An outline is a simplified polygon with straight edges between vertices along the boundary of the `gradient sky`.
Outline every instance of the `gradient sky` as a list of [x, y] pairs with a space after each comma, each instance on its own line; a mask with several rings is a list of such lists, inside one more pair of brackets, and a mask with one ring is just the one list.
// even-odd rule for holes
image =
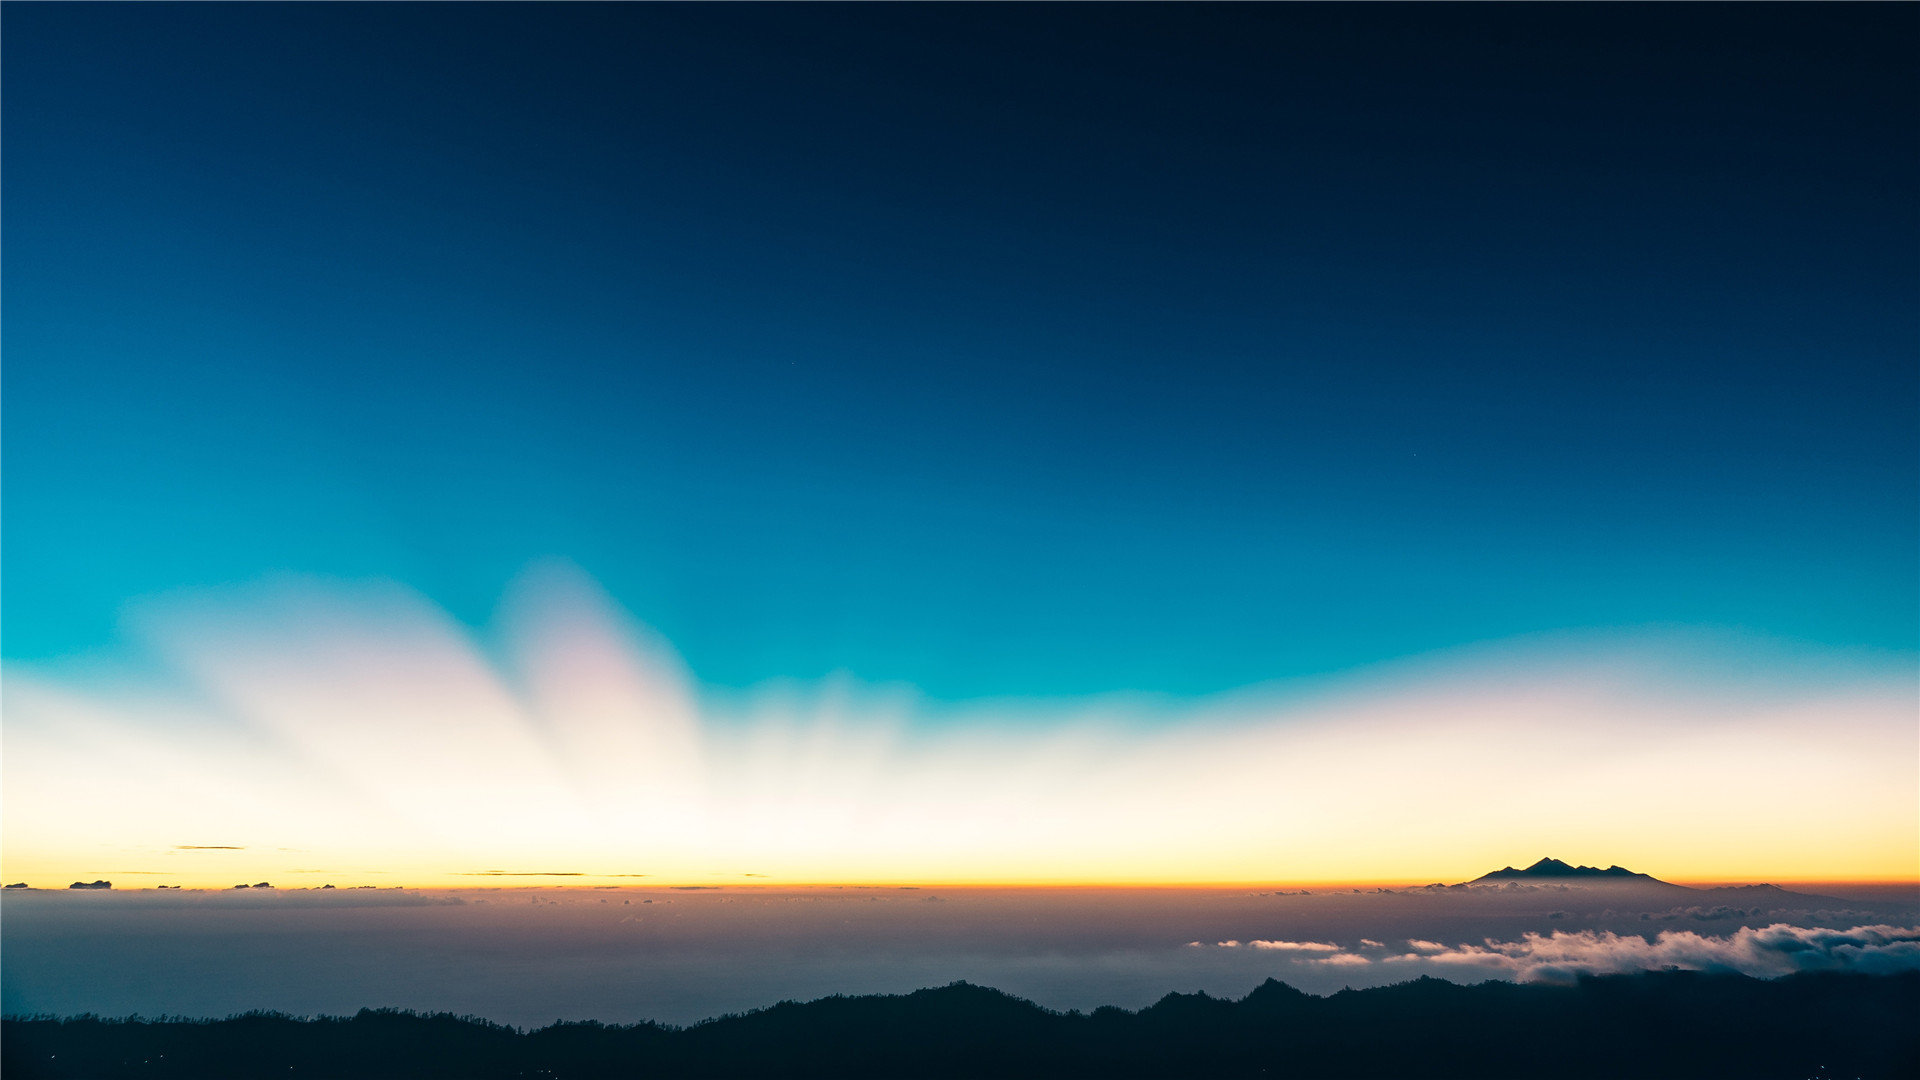
[[[1820, 872], [1914, 870], [1910, 693], [1920, 642], [1920, 99], [1913, 5], [1540, 7], [6, 5], [4, 16], [4, 633], [10, 732], [58, 728], [44, 704], [127, 693], [79, 660], [152, 669], [297, 744], [321, 722], [235, 706], [241, 676], [196, 665], [179, 609], [225, 603], [221, 635], [257, 623], [259, 583], [291, 574], [375, 623], [403, 607], [504, 672], [499, 601], [556, 558], [609, 608], [659, 633], [709, 719], [781, 685], [895, 687], [909, 732], [1017, 719], [1128, 695], [1123, 723], [1163, 733], [1220, 713], [1219, 694], [1334, 679], [1496, 642], [1554, 640], [1556, 663], [1598, 641], [1681, 642], [1706, 662], [1661, 709], [1746, 667], [1812, 673], [1768, 702], [1871, 701], [1835, 724], [1860, 736], [1844, 761], [1897, 763], [1834, 827], [1879, 822], [1875, 852]], [[112, 723], [185, 747], [180, 709], [152, 694]], [[262, 653], [299, 655], [287, 635], [261, 630]], [[1706, 788], [1730, 799], [1741, 774], [1722, 772]], [[655, 654], [619, 644], [610, 670]]]

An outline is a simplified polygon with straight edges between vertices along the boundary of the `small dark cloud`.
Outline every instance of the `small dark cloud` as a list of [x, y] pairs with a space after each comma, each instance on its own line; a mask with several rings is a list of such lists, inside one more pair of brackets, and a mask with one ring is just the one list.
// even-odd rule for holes
[[69, 889], [85, 890], [86, 889], [100, 889], [102, 890], [111, 889], [112, 885], [111, 881], [107, 880], [97, 880], [92, 882], [84, 882], [76, 881], [69, 886]]
[[9, 889], [22, 889], [29, 888], [29, 884], [23, 882], [4, 885], [4, 888]]

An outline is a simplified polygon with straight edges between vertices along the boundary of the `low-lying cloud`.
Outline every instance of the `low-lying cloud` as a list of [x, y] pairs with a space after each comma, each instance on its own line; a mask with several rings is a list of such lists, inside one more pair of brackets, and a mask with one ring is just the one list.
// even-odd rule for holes
[[1279, 940], [1254, 940], [1248, 943], [1254, 948], [1259, 949], [1289, 952], [1324, 953], [1338, 952], [1341, 948], [1336, 943], [1302, 942]]
[[[1249, 948], [1289, 954], [1292, 961], [1323, 967], [1359, 967], [1374, 964], [1433, 965], [1457, 975], [1480, 975], [1524, 981], [1569, 982], [1579, 976], [1670, 970], [1734, 972], [1757, 977], [1774, 977], [1798, 972], [1839, 971], [1879, 974], [1920, 969], [1920, 927], [1862, 925], [1843, 930], [1776, 923], [1763, 928], [1744, 927], [1726, 936], [1705, 935], [1692, 931], [1665, 931], [1652, 938], [1593, 930], [1526, 934], [1519, 940], [1452, 945], [1416, 938], [1406, 940], [1404, 952], [1365, 937], [1352, 947], [1326, 942], [1273, 940], [1217, 941], [1219, 949]], [[1205, 947], [1196, 940], [1189, 947]]]
[[1709, 936], [1690, 931], [1665, 931], [1650, 939], [1601, 931], [1556, 932], [1549, 935], [1530, 933], [1518, 941], [1440, 947], [1429, 941], [1409, 942], [1412, 952], [1384, 958], [1384, 962], [1435, 964], [1513, 977], [1521, 981], [1570, 981], [1578, 976], [1670, 969], [1730, 972], [1765, 978], [1810, 971], [1848, 971], [1877, 974], [1920, 969], [1920, 927], [1858, 926], [1844, 930], [1800, 927], [1777, 922], [1764, 928], [1744, 928], [1725, 936]]
[[1355, 953], [1348, 953], [1344, 952], [1316, 959], [1310, 962], [1320, 965], [1331, 967], [1354, 967], [1367, 965], [1372, 962], [1369, 958]]

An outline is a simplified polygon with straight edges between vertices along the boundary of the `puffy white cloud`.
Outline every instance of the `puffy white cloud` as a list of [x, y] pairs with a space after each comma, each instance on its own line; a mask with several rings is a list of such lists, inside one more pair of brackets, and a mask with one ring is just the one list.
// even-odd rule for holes
[[1252, 947], [1259, 949], [1293, 952], [1331, 953], [1339, 951], [1340, 946], [1333, 943], [1287, 941], [1284, 940], [1254, 940], [1249, 943]]
[[1309, 962], [1321, 965], [1336, 967], [1364, 966], [1372, 962], [1367, 958], [1354, 953], [1343, 952], [1322, 958], [1315, 959]]

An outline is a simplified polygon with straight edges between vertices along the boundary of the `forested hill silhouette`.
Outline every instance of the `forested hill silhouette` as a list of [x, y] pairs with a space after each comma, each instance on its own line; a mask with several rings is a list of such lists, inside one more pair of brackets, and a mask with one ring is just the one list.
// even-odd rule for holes
[[1547, 856], [1523, 870], [1508, 866], [1475, 879], [1472, 883], [1494, 882], [1512, 880], [1525, 881], [1545, 879], [1550, 880], [1576, 879], [1633, 882], [1677, 888], [1684, 888], [1617, 865], [1604, 869], [1587, 866], [1575, 866]]
[[1433, 979], [1315, 998], [1271, 979], [1240, 1001], [1173, 993], [1140, 1012], [1056, 1013], [991, 989], [960, 983], [901, 996], [836, 997], [714, 1019], [683, 1029], [562, 1022], [529, 1033], [471, 1018], [364, 1010], [354, 1017], [302, 1020], [274, 1014], [251, 1014], [218, 1021], [11, 1018], [4, 1023], [0, 1065], [8, 1079], [158, 1077], [224, 1080], [228, 1078], [787, 1077], [1518, 1077], [1888, 1077], [1920, 1075], [1920, 1037], [1910, 1020], [1920, 1013], [1920, 975], [1799, 974], [1771, 980], [1690, 971], [1585, 978], [1568, 987], [1490, 982], [1468, 987]]

